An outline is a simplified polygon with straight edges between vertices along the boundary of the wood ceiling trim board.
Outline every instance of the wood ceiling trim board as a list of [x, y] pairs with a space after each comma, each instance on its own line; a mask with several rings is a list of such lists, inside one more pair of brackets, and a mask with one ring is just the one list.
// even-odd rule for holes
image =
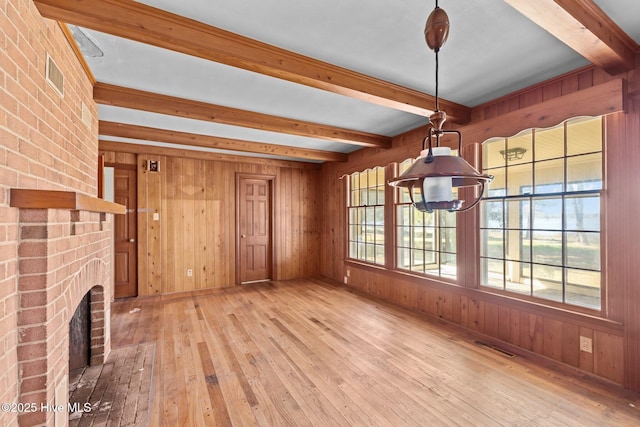
[[169, 143], [217, 149], [239, 151], [304, 159], [335, 162], [347, 162], [347, 155], [343, 153], [301, 148], [288, 146], [241, 140], [183, 132], [105, 121], [100, 121], [98, 133], [102, 135]]
[[97, 103], [170, 115], [193, 119], [251, 128], [261, 130], [321, 139], [367, 147], [389, 148], [391, 144], [391, 138], [386, 136], [291, 119], [239, 109], [217, 105], [128, 88], [101, 83], [97, 83], [94, 87], [94, 99]]
[[[625, 111], [628, 97], [628, 82], [624, 79], [618, 78], [607, 82], [562, 96], [489, 119], [467, 125], [458, 129], [463, 134], [463, 146], [475, 143], [481, 143], [492, 137], [510, 137], [525, 129], [538, 128], [547, 128], [555, 126], [572, 117], [605, 115], [617, 112]], [[448, 143], [445, 137], [444, 143]]]
[[[98, 2], [87, 1], [35, 0], [34, 2], [42, 16], [70, 23], [121, 37], [187, 54], [339, 94], [391, 108], [428, 117], [433, 111], [435, 100], [433, 96], [289, 51], [136, 2], [121, 0], [105, 0]], [[470, 108], [441, 98], [440, 107], [447, 112], [449, 121], [462, 124], [470, 121]]]
[[103, 140], [99, 140], [99, 152], [131, 153], [139, 155], [145, 154], [149, 155], [196, 159], [237, 163], [266, 165], [294, 169], [320, 169], [321, 164], [308, 162], [271, 159], [267, 159], [258, 157], [250, 157], [221, 153], [203, 151], [191, 148], [181, 148], [163, 147], [143, 144]]
[[538, 25], [543, 28], [594, 64], [600, 67], [612, 75], [631, 70], [634, 66], [634, 57], [639, 48], [637, 43], [629, 36], [591, 0], [504, 0], [510, 5]]

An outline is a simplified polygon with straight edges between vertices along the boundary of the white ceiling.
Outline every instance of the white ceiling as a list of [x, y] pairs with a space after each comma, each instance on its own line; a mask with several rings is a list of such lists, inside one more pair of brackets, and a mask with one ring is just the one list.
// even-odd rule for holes
[[[423, 36], [424, 24], [435, 3], [431, 1], [405, 0], [334, 0], [312, 1], [290, 0], [147, 0], [142, 3], [348, 69], [430, 94], [434, 93], [435, 56], [427, 47]], [[428, 122], [428, 118], [148, 45], [83, 28], [82, 30], [103, 53], [101, 57], [85, 57], [97, 81], [120, 86], [290, 118], [389, 136], [394, 136]], [[471, 107], [589, 64], [587, 60], [501, 0], [456, 1], [442, 0], [438, 3], [448, 14], [451, 24], [450, 37], [440, 53], [440, 97]], [[99, 120], [222, 137], [346, 153], [361, 148], [355, 145], [176, 117], [103, 105], [99, 105]], [[636, 42], [640, 44], [640, 0], [595, 0], [598, 5]], [[153, 142], [101, 136], [104, 140], [161, 145], [162, 141]]]

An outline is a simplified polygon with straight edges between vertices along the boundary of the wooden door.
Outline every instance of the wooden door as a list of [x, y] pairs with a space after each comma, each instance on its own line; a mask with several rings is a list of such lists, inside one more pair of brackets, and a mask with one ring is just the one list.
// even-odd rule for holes
[[237, 273], [240, 283], [270, 280], [272, 275], [272, 178], [256, 176], [239, 176], [237, 192], [238, 202], [238, 256]]
[[135, 165], [133, 168], [122, 165], [114, 165], [114, 201], [119, 204], [126, 205], [126, 215], [114, 215], [115, 255], [115, 297], [120, 298], [137, 296], [137, 206], [136, 174]]

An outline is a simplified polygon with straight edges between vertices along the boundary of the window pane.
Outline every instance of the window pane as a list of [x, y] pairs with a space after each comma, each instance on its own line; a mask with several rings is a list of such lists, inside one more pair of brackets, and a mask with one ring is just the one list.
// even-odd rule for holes
[[357, 258], [358, 256], [358, 248], [357, 243], [353, 242], [350, 242], [349, 247], [349, 256], [352, 258]]
[[562, 232], [534, 231], [532, 241], [533, 248], [532, 255], [532, 261], [541, 264], [562, 265]]
[[442, 227], [455, 227], [456, 223], [456, 212], [440, 211], [439, 211], [437, 215], [439, 220], [439, 225]]
[[596, 309], [601, 309], [601, 292], [600, 285], [601, 279], [600, 272], [566, 269], [566, 302], [573, 304]]
[[424, 258], [424, 252], [420, 250], [420, 251], [413, 250], [411, 256], [412, 262], [410, 268], [415, 271], [424, 272], [425, 259]]
[[356, 225], [351, 225], [350, 228], [350, 240], [353, 241], [363, 242], [364, 241], [364, 237], [362, 233], [360, 232], [361, 228], [360, 226]]
[[523, 164], [509, 167], [507, 170], [507, 182], [508, 188], [507, 195], [515, 195], [530, 194], [533, 182], [532, 177], [532, 164]]
[[440, 250], [444, 252], [452, 253], [456, 252], [456, 228], [440, 228]]
[[533, 229], [562, 230], [562, 198], [546, 198], [544, 199], [537, 199], [533, 200]]
[[533, 275], [532, 279], [533, 293], [534, 296], [550, 300], [562, 302], [562, 268], [560, 267], [540, 266], [542, 265], [533, 264]]
[[446, 253], [441, 253], [441, 275], [445, 277], [455, 278], [457, 273], [456, 258], [456, 254]]
[[583, 118], [573, 120], [567, 124], [567, 155], [570, 156], [572, 155], [602, 151], [602, 120], [599, 116], [598, 118]]
[[410, 247], [417, 249], [424, 249], [425, 245], [424, 240], [425, 231], [423, 227], [411, 227], [411, 233], [410, 231], [411, 238]]
[[501, 197], [506, 195], [506, 168], [501, 168], [499, 169], [493, 169], [486, 171], [488, 173], [494, 176], [494, 178], [489, 184], [486, 193], [488, 197]]
[[425, 251], [424, 254], [425, 258], [424, 263], [425, 261], [425, 272], [435, 275], [439, 275], [439, 271], [438, 254], [437, 252], [429, 251]]
[[499, 260], [489, 259], [485, 258], [481, 258], [480, 262], [481, 272], [481, 283], [482, 285], [500, 289], [504, 289], [504, 266], [503, 261]]
[[397, 264], [398, 268], [403, 269], [409, 269], [411, 264], [411, 257], [410, 250], [407, 248], [398, 248], [398, 257], [397, 261], [398, 265]]
[[567, 230], [586, 231], [600, 231], [600, 196], [578, 196], [576, 197], [567, 197], [565, 200], [565, 227]]
[[483, 166], [482, 166], [484, 170], [498, 167], [505, 166], [505, 160], [500, 152], [505, 150], [505, 138], [497, 138], [485, 142], [482, 146], [482, 154]]
[[497, 201], [487, 201], [482, 203], [480, 207], [481, 223], [481, 227], [488, 228], [504, 228], [503, 207], [503, 203], [502, 199]]
[[506, 240], [507, 250], [505, 254], [505, 259], [523, 261], [529, 261], [530, 259], [528, 252], [528, 246], [523, 248], [522, 241], [523, 233], [519, 230], [507, 230], [506, 233], [507, 242]]
[[531, 293], [531, 283], [529, 275], [524, 276], [525, 268], [528, 274], [528, 263], [524, 263], [513, 261], [507, 261], [505, 266], [506, 268], [506, 278], [505, 289], [509, 291], [530, 295]]
[[501, 153], [503, 157], [506, 157], [508, 167], [509, 166], [524, 163], [531, 163], [533, 158], [532, 149], [532, 131], [528, 131], [520, 135], [507, 139], [506, 149], [505, 153]]
[[594, 232], [568, 232], [566, 235], [566, 256], [565, 265], [569, 267], [580, 268], [592, 270], [600, 270], [600, 233]]
[[540, 130], [535, 130], [535, 160], [537, 161], [558, 158], [564, 157], [564, 124], [553, 128]]
[[504, 254], [503, 230], [482, 229], [480, 232], [480, 246], [481, 256], [486, 257], [503, 258]]
[[424, 248], [426, 249], [437, 250], [437, 231], [435, 227], [423, 227], [422, 230], [424, 234]]
[[529, 208], [530, 202], [528, 198], [524, 199], [511, 199], [506, 202], [506, 228], [514, 229], [529, 228], [530, 220], [529, 221], [530, 210]]
[[567, 158], [567, 186], [568, 191], [602, 190], [602, 157], [601, 153], [571, 157]]
[[383, 265], [385, 262], [384, 250], [384, 246], [379, 245], [375, 245], [375, 262], [378, 264]]
[[564, 159], [548, 160], [535, 163], [535, 194], [554, 193], [564, 192]]

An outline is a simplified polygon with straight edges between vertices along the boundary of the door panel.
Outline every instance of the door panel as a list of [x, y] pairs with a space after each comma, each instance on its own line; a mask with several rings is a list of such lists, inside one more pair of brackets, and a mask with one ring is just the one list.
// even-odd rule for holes
[[122, 168], [115, 164], [114, 173], [114, 201], [127, 207], [125, 215], [115, 215], [114, 227], [115, 245], [115, 297], [120, 298], [137, 296], [137, 245], [136, 241], [137, 233], [137, 208], [136, 171], [128, 168]]
[[239, 210], [238, 214], [239, 226], [239, 278], [241, 283], [265, 280], [270, 280], [272, 273], [271, 267], [272, 263], [271, 208], [271, 180], [258, 178], [240, 178], [238, 182], [238, 190]]

